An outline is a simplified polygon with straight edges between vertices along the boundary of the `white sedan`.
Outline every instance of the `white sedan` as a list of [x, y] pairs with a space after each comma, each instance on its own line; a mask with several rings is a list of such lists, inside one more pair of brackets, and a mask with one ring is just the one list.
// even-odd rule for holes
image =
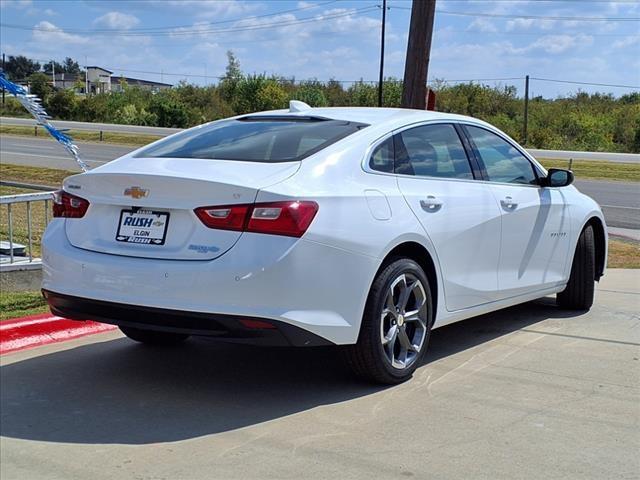
[[378, 382], [397, 383], [410, 377], [423, 358], [433, 328], [555, 293], [559, 307], [585, 310], [593, 304], [594, 284], [605, 272], [608, 236], [600, 206], [573, 187], [571, 171], [544, 168], [511, 138], [485, 122], [469, 117], [427, 111], [369, 108], [312, 108], [294, 100], [289, 109], [245, 115], [198, 126], [156, 142], [87, 173], [68, 177], [55, 199], [54, 217], [43, 238], [43, 291], [54, 314], [79, 320], [90, 319], [118, 325], [127, 337], [147, 344], [174, 344], [196, 334], [237, 342], [300, 346], [337, 345], [357, 374]]

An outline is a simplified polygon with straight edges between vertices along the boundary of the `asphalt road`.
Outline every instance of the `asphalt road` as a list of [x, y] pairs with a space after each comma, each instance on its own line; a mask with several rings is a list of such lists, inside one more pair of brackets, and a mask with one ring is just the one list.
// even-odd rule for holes
[[[173, 128], [152, 127], [125, 125], [67, 121], [56, 121], [52, 122], [59, 128], [97, 131], [101, 130], [105, 131], [127, 133], [135, 133], [165, 136], [181, 131], [181, 129]], [[601, 160], [626, 163], [640, 163], [640, 154], [607, 153], [603, 152], [583, 152], [556, 150], [529, 149], [528, 151], [536, 158], [552, 158], [581, 160]], [[26, 118], [20, 118], [0, 117], [0, 125], [36, 126], [35, 120]]]
[[[576, 185], [581, 191], [595, 199], [603, 208], [607, 222], [610, 226], [635, 229], [640, 229], [640, 184], [632, 182], [615, 182], [595, 180], [577, 180]], [[0, 162], [55, 168], [79, 171], [79, 167], [60, 145], [47, 137], [39, 138], [8, 136], [0, 136]], [[107, 144], [87, 143], [77, 142], [83, 159], [92, 167], [98, 166], [136, 149], [133, 147], [119, 146]]]
[[[57, 128], [66, 129], [98, 131], [128, 133], [136, 133], [140, 134], [164, 136], [176, 133], [183, 129], [175, 128], [152, 127], [114, 124], [84, 122], [66, 121], [56, 120], [52, 122]], [[38, 123], [34, 119], [26, 118], [22, 118], [0, 117], [0, 125], [27, 126], [34, 126]]]
[[640, 332], [637, 313], [640, 307], [640, 271], [609, 270], [598, 287], [597, 302], [589, 313], [563, 312], [548, 298], [434, 330], [427, 359], [408, 383], [386, 389], [358, 382], [347, 372], [334, 349], [272, 349], [226, 345], [195, 338], [176, 348], [143, 347], [113, 332], [9, 355], [0, 359], [0, 479], [67, 480], [138, 478], [223, 479], [524, 479], [535, 478], [572, 479], [637, 478], [640, 467]]
[[[6, 163], [62, 169], [76, 171], [80, 171], [79, 167], [69, 154], [65, 151], [63, 147], [48, 136], [38, 138], [2, 135], [0, 139], [0, 162]], [[98, 166], [121, 156], [135, 149], [135, 147], [131, 147], [106, 144], [76, 142], [82, 158], [92, 167]]]
[[622, 163], [640, 163], [640, 154], [613, 153], [601, 152], [583, 152], [575, 151], [553, 150], [527, 149], [528, 152], [537, 159], [565, 159], [569, 162], [569, 159], [580, 160], [595, 160], [608, 161]]
[[616, 182], [597, 180], [576, 180], [575, 185], [580, 191], [596, 200], [600, 205], [605, 216], [606, 221], [609, 226], [616, 227], [634, 229], [640, 229], [640, 183], [634, 182]]

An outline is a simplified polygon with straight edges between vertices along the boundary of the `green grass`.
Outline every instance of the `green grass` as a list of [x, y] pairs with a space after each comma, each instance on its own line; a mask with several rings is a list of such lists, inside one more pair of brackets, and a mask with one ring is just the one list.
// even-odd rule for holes
[[[42, 235], [46, 226], [45, 217], [45, 209], [44, 202], [40, 201], [31, 204], [32, 252], [33, 257], [40, 257], [41, 253], [41, 243]], [[26, 203], [17, 203], [12, 206], [12, 211], [13, 241], [27, 246], [28, 252], [28, 235], [27, 208]], [[7, 206], [3, 205], [0, 209], [0, 239], [8, 241], [9, 236], [8, 221], [8, 211]], [[33, 190], [29, 190], [10, 187], [0, 186], [0, 195], [9, 195], [25, 193], [34, 193]], [[50, 219], [52, 214], [51, 209], [51, 201], [47, 210], [48, 219]]]
[[0, 291], [0, 321], [30, 315], [44, 313], [49, 311], [45, 301], [40, 292], [36, 291], [16, 292], [10, 292]]
[[[572, 169], [577, 179], [597, 179], [619, 181], [640, 182], [640, 164], [610, 162], [606, 161], [588, 160], [574, 160], [572, 164]], [[539, 159], [540, 163], [546, 168], [568, 168], [569, 161], [562, 159]]]
[[57, 187], [61, 186], [65, 177], [79, 173], [66, 170], [37, 167], [0, 163], [0, 179], [6, 181], [13, 181], [41, 185], [45, 185]]
[[[164, 137], [151, 135], [132, 134], [113, 132], [103, 132], [103, 138], [101, 142], [99, 131], [72, 130], [65, 132], [77, 141], [95, 142], [136, 146], [143, 146]], [[18, 136], [26, 136], [35, 137], [35, 127], [0, 125], [0, 134]], [[43, 127], [38, 127], [38, 137], [42, 137], [46, 138], [50, 135], [45, 131]]]
[[640, 243], [630, 240], [610, 239], [608, 257], [608, 268], [625, 268], [640, 269]]

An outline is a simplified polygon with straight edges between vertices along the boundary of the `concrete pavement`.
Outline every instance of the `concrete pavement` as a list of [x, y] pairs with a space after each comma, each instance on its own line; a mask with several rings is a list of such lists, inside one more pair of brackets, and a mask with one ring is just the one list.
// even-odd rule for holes
[[112, 333], [7, 356], [0, 360], [0, 476], [3, 480], [160, 478], [205, 479], [333, 478], [348, 479], [398, 478], [473, 479], [559, 478], [574, 479], [638, 478], [640, 470], [640, 270], [609, 270], [598, 288], [596, 305], [588, 314], [558, 310], [551, 299], [544, 299], [435, 330], [427, 361], [409, 382], [389, 389], [358, 383], [348, 374], [332, 349], [261, 349], [191, 340], [177, 349], [146, 348]]

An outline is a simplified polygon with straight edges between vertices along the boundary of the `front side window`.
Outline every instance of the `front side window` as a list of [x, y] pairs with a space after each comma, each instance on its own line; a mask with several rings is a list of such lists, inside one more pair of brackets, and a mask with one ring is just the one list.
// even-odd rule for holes
[[465, 126], [466, 129], [484, 165], [489, 181], [509, 183], [535, 185], [538, 183], [537, 178], [534, 172], [531, 162], [525, 157], [513, 146], [508, 142], [492, 132], [483, 128], [472, 126]]
[[273, 163], [301, 160], [367, 126], [363, 123], [308, 117], [279, 117], [252, 116], [231, 120], [225, 120], [194, 128], [166, 139], [137, 153], [135, 157], [188, 158], [247, 161]]
[[434, 124], [421, 126], [403, 131], [395, 136], [395, 172], [401, 174], [408, 175], [464, 179], [474, 179], [470, 164], [460, 139], [453, 125], [449, 124]]

